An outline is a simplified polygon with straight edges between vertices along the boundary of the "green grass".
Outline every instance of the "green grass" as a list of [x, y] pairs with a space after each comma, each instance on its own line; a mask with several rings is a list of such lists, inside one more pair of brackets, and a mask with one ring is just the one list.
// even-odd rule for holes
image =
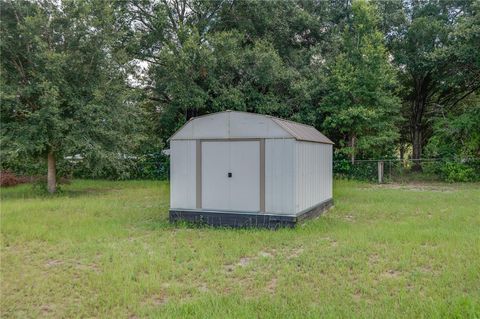
[[480, 318], [480, 184], [433, 184], [377, 185], [347, 181], [335, 181], [335, 207], [326, 214], [295, 229], [283, 229], [278, 231], [199, 228], [169, 225], [167, 219], [169, 190], [167, 183], [142, 181], [120, 182], [94, 181], [76, 181], [54, 197], [36, 195], [28, 185], [1, 190], [1, 318], [60, 317], [140, 318], [145, 317], [238, 318], [304, 318], [311, 317], [344, 318], [348, 317], [373, 318]]

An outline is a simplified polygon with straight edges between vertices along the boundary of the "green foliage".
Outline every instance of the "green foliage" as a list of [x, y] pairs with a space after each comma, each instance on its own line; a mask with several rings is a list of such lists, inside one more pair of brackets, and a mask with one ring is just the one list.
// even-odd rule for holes
[[[324, 131], [335, 143], [336, 156], [343, 158], [390, 158], [398, 156], [399, 148], [406, 157], [425, 157], [446, 158], [456, 161], [480, 157], [478, 97], [480, 61], [480, 3], [472, 0], [432, 1], [272, 1], [250, 0], [228, 1], [202, 0], [156, 1], [146, 0], [104, 1], [25, 1], [1, 0], [0, 38], [1, 62], [0, 93], [1, 105], [0, 152], [2, 169], [9, 168], [21, 174], [38, 175], [46, 168], [45, 157], [50, 150], [55, 153], [59, 174], [99, 178], [151, 178], [165, 175], [163, 159], [151, 160], [140, 154], [155, 154], [168, 145], [168, 138], [191, 117], [229, 109], [270, 114], [312, 125]], [[82, 163], [72, 164], [64, 157], [82, 155]], [[369, 174], [366, 167], [365, 173], [355, 172], [360, 178]]]
[[[467, 182], [473, 182], [480, 181], [480, 159], [456, 160], [452, 159], [448, 160], [428, 160], [420, 162], [424, 171], [415, 173], [411, 171], [412, 166], [417, 162], [408, 160], [400, 161], [395, 159], [391, 160], [386, 159], [384, 162], [384, 181], [389, 182], [424, 181]], [[346, 179], [353, 179], [373, 182], [377, 182], [378, 178], [378, 161], [357, 161], [353, 164], [347, 159], [340, 156], [335, 156], [333, 164], [333, 172], [335, 177]]]
[[[332, 34], [331, 30], [322, 31], [322, 26], [337, 10], [308, 2], [300, 4], [294, 1], [275, 1], [269, 2], [253, 1], [223, 2], [179, 1], [178, 6], [168, 2], [151, 3], [147, 1], [132, 1], [123, 3], [126, 13], [125, 21], [136, 20], [139, 26], [126, 23], [132, 33], [132, 49], [136, 58], [149, 63], [148, 77], [152, 85], [147, 87], [148, 96], [157, 106], [153, 115], [157, 120], [156, 130], [164, 142], [177, 129], [193, 116], [229, 109], [271, 114], [314, 124], [316, 119], [314, 106], [321, 97], [324, 79], [320, 73], [312, 69], [312, 57], [326, 54], [330, 47], [324, 40]], [[182, 10], [185, 5], [192, 10]], [[146, 32], [157, 36], [145, 36]]]
[[46, 168], [45, 160], [42, 158], [34, 158], [16, 155], [6, 156], [4, 152], [2, 152], [1, 161], [0, 160], [1, 171], [10, 170], [21, 176], [31, 176], [44, 175]]
[[160, 56], [163, 63], [152, 67], [150, 72], [159, 84], [156, 91], [160, 95], [169, 97], [167, 101], [161, 104], [165, 106], [164, 111], [159, 118], [160, 134], [165, 139], [183, 124], [187, 116], [229, 109], [267, 113], [279, 113], [288, 107], [278, 98], [288, 84], [290, 75], [288, 70], [282, 63], [278, 55], [268, 43], [261, 41], [254, 44], [249, 48], [242, 48], [243, 35], [233, 32], [220, 32], [207, 37], [207, 42], [199, 42], [199, 35], [193, 30], [191, 35], [185, 36], [183, 47], [173, 52], [167, 51], [162, 52]]
[[[384, 156], [392, 153], [395, 141], [398, 137], [398, 131], [395, 125], [398, 120], [400, 101], [394, 94], [396, 83], [394, 70], [388, 61], [388, 55], [384, 45], [382, 35], [378, 30], [377, 23], [375, 19], [375, 8], [366, 2], [356, 1], [352, 6], [352, 17], [342, 34], [342, 50], [332, 62], [329, 84], [329, 92], [320, 108], [322, 115], [326, 116], [323, 126], [338, 143], [346, 154], [356, 153], [365, 158], [372, 158]], [[356, 139], [356, 150], [352, 149], [352, 139]]]
[[402, 131], [405, 139], [413, 145], [413, 157], [418, 159], [423, 156], [423, 148], [434, 135], [432, 129], [436, 124], [436, 119], [455, 109], [461, 101], [480, 88], [480, 82], [478, 76], [480, 69], [480, 61], [478, 53], [480, 49], [480, 12], [479, 1], [454, 1], [431, 1], [427, 2], [415, 1], [408, 5], [378, 5], [383, 8], [382, 15], [385, 19], [385, 30], [394, 62], [397, 67], [400, 81], [403, 87], [401, 94], [404, 103], [402, 113], [405, 119]]
[[425, 151], [428, 156], [447, 158], [478, 158], [480, 155], [480, 96], [475, 94], [461, 104], [455, 109], [446, 114], [446, 116], [437, 118], [433, 126], [433, 135], [426, 147]]
[[137, 158], [129, 160], [129, 170], [130, 174], [129, 178], [134, 179], [161, 180], [169, 180], [169, 172], [170, 168], [169, 157], [160, 153], [156, 153], [135, 157]]
[[353, 165], [350, 160], [346, 159], [338, 159], [334, 161], [333, 166], [333, 170], [334, 176], [338, 178], [353, 179], [365, 181], [376, 181], [378, 177], [377, 172], [377, 161], [365, 162], [355, 162]]
[[454, 162], [447, 162], [440, 167], [441, 175], [444, 180], [448, 182], [470, 182], [478, 179], [479, 177], [478, 172], [476, 175], [474, 168], [467, 166], [466, 164]]
[[125, 169], [119, 155], [127, 153], [135, 147], [138, 140], [140, 113], [131, 90], [126, 89], [126, 68], [118, 62], [112, 48], [115, 32], [112, 26], [113, 14], [109, 5], [100, 1], [64, 1], [60, 4], [54, 1], [33, 2], [25, 1], [14, 2], [2, 1], [1, 44], [2, 98], [1, 113], [2, 122], [1, 135], [2, 167], [11, 162], [14, 166], [17, 158], [32, 159], [45, 158], [48, 152], [52, 152], [61, 166], [64, 156], [82, 155], [89, 168], [91, 176], [100, 176], [107, 169], [119, 172]]

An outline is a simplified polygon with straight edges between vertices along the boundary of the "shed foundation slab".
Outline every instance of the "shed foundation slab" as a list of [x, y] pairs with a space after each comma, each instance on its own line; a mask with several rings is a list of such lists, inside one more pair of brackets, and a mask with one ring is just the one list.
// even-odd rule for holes
[[199, 224], [203, 224], [218, 227], [246, 228], [253, 227], [273, 229], [284, 228], [292, 228], [303, 221], [320, 215], [333, 206], [333, 199], [329, 199], [306, 210], [297, 216], [291, 215], [281, 215], [271, 214], [216, 211], [197, 210], [175, 209], [170, 209], [169, 214], [169, 221], [173, 223], [181, 221], [185, 221]]

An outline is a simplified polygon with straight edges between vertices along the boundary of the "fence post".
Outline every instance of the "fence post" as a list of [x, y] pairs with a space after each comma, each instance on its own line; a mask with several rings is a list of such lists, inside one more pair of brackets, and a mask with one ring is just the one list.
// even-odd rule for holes
[[378, 183], [383, 183], [384, 171], [384, 161], [378, 161]]

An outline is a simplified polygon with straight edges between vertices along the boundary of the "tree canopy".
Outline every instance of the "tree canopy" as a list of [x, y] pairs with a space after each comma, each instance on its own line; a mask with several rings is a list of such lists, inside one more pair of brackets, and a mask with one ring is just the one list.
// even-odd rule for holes
[[[131, 101], [130, 92], [125, 87], [127, 71], [117, 60], [111, 48], [114, 41], [113, 14], [111, 7], [100, 1], [63, 1], [61, 6], [53, 2], [19, 2], [2, 2], [1, 36], [2, 66], [1, 144], [2, 152], [9, 162], [25, 157], [40, 157], [48, 159], [51, 178], [55, 177], [56, 160], [66, 155], [80, 154], [89, 165], [93, 176], [105, 169], [121, 169], [121, 162], [116, 159], [134, 144], [139, 112]], [[49, 184], [50, 191], [55, 192], [55, 181]]]
[[341, 151], [348, 153], [354, 162], [356, 151], [367, 158], [378, 158], [391, 155], [394, 150], [393, 146], [398, 137], [398, 130], [396, 126], [399, 119], [400, 101], [395, 92], [397, 86], [394, 69], [388, 60], [388, 54], [383, 42], [383, 35], [378, 31], [375, 8], [364, 2], [355, 2], [352, 6], [352, 13], [350, 22], [346, 25], [341, 35], [339, 52], [331, 63], [328, 81], [328, 92], [318, 111], [325, 117], [323, 127], [340, 141]]
[[10, 168], [22, 160], [65, 161], [66, 156], [81, 155], [92, 176], [123, 176], [124, 158], [142, 153], [151, 153], [166, 145], [171, 134], [192, 117], [227, 109], [269, 114], [313, 125], [327, 134], [335, 143], [335, 158], [363, 159], [408, 156], [416, 160], [425, 156], [480, 157], [478, 112], [480, 77], [480, 4], [474, 0], [430, 1], [393, 0], [389, 1], [331, 1], [187, 0], [57, 1], [1, 0], [1, 138], [2, 168]]

